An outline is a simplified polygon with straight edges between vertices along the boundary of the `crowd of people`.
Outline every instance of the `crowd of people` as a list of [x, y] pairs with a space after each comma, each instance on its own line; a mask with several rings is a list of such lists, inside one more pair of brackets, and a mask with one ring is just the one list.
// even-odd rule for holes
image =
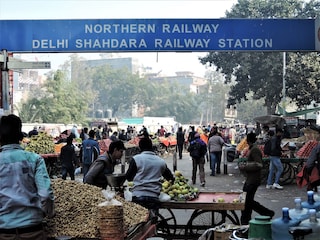
[[[175, 177], [163, 159], [154, 152], [151, 138], [146, 127], [136, 133], [134, 128], [128, 127], [127, 131], [113, 132], [106, 127], [100, 126], [94, 129], [83, 128], [78, 137], [83, 139], [80, 151], [80, 159], [76, 157], [75, 148], [72, 142], [77, 135], [73, 130], [66, 138], [66, 145], [62, 147], [60, 156], [62, 164], [62, 179], [66, 179], [68, 174], [71, 180], [75, 180], [75, 168], [81, 165], [83, 170], [83, 182], [97, 186], [103, 189], [107, 188], [108, 182], [106, 175], [114, 173], [116, 165], [126, 149], [124, 142], [136, 134], [139, 138], [140, 153], [133, 156], [125, 173], [126, 180], [133, 181], [132, 200], [150, 210], [150, 217], [155, 217], [159, 208], [159, 197], [161, 190], [161, 179], [164, 178], [173, 182]], [[55, 213], [54, 206], [54, 197], [44, 160], [40, 155], [34, 153], [26, 152], [19, 144], [23, 137], [21, 129], [22, 125], [20, 118], [14, 115], [1, 116], [0, 123], [0, 139], [1, 147], [0, 156], [0, 177], [5, 180], [0, 191], [0, 196], [4, 201], [0, 210], [0, 234], [19, 236], [24, 239], [46, 239], [44, 230], [41, 223], [44, 216], [53, 217]], [[196, 184], [198, 169], [199, 173], [200, 186], [204, 187], [206, 183], [204, 169], [206, 161], [210, 161], [211, 177], [221, 173], [221, 159], [222, 149], [225, 144], [234, 140], [233, 126], [229, 130], [228, 141], [223, 133], [224, 129], [215, 125], [204, 127], [198, 127], [190, 126], [187, 130], [180, 126], [176, 132], [178, 157], [182, 160], [182, 151], [188, 151], [192, 161], [192, 184]], [[247, 225], [251, 217], [252, 211], [272, 217], [274, 216], [274, 211], [263, 206], [254, 199], [255, 194], [260, 184], [260, 178], [262, 166], [262, 153], [256, 144], [257, 136], [253, 131], [245, 135], [249, 148], [249, 153], [245, 164], [238, 165], [240, 169], [246, 173], [246, 179], [243, 186], [243, 190], [246, 194], [245, 208], [242, 212], [241, 223]], [[279, 179], [282, 171], [280, 159], [281, 153], [281, 141], [283, 130], [277, 128], [274, 133], [268, 129], [264, 129], [266, 141], [269, 139], [271, 143], [270, 165], [267, 188], [284, 189], [279, 184]], [[109, 139], [108, 148], [101, 152], [101, 141]], [[158, 130], [159, 136], [165, 136], [166, 130], [162, 125]], [[16, 195], [13, 186], [18, 186], [21, 196]], [[6, 174], [10, 170], [20, 174]], [[32, 202], [23, 200], [33, 198]], [[30, 211], [34, 212], [31, 217]], [[1, 171], [8, 168], [9, 170]]]

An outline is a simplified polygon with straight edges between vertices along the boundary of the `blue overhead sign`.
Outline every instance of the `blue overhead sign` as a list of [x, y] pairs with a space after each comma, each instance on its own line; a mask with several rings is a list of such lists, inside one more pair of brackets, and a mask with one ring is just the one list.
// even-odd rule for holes
[[319, 40], [317, 27], [314, 19], [96, 19], [89, 19], [85, 20], [0, 20], [0, 49], [5, 49], [11, 52], [51, 53], [56, 52], [130, 52], [193, 51], [197, 52], [206, 51], [315, 51]]

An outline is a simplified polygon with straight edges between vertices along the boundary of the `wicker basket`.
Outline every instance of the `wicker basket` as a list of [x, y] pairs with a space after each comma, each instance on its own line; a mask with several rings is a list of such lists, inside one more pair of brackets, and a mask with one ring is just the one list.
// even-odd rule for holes
[[108, 201], [98, 205], [98, 210], [99, 228], [100, 236], [101, 240], [123, 240], [124, 238], [124, 234], [123, 211], [123, 207], [121, 203], [118, 201], [113, 199], [110, 201]]

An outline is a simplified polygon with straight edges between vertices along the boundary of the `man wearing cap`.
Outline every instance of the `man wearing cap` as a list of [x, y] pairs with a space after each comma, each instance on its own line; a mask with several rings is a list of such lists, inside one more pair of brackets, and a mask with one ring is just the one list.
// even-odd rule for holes
[[46, 240], [47, 238], [42, 223], [45, 216], [54, 217], [54, 197], [49, 176], [47, 172], [44, 159], [39, 155], [35, 153], [25, 151], [19, 144], [23, 137], [21, 130], [22, 123], [20, 118], [12, 114], [0, 118], [0, 177], [1, 181], [0, 196], [0, 239]]

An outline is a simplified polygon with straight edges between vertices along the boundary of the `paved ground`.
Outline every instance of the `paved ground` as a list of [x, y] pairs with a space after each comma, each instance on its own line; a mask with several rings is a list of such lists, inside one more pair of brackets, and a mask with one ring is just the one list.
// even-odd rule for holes
[[[256, 196], [256, 200], [265, 206], [275, 211], [275, 218], [282, 216], [282, 208], [285, 207], [294, 208], [294, 197], [301, 197], [304, 202], [307, 198], [306, 188], [301, 189], [296, 186], [295, 182], [288, 185], [284, 185], [284, 190], [266, 189], [265, 185], [261, 185], [258, 189]], [[199, 189], [205, 191], [227, 191], [242, 190], [244, 178], [240, 173], [238, 169], [236, 161], [232, 162], [233, 163], [227, 162], [227, 174], [224, 174], [224, 164], [221, 165], [221, 174], [214, 176], [210, 176], [210, 166], [208, 161], [205, 166], [206, 180], [206, 187], [200, 187], [199, 176], [197, 176], [197, 181], [196, 185], [198, 185]], [[182, 172], [183, 175], [191, 180], [192, 170], [192, 163], [188, 154], [184, 152], [182, 160], [177, 159], [177, 169]], [[172, 154], [164, 156], [169, 168], [173, 171], [173, 158]], [[253, 217], [258, 214], [253, 213]]]

